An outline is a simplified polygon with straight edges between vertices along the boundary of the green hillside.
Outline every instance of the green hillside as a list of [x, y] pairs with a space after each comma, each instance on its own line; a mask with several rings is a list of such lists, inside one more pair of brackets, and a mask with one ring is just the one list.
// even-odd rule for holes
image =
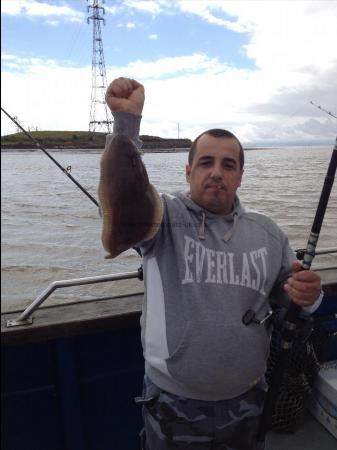
[[[100, 149], [104, 148], [106, 133], [101, 132], [91, 133], [84, 131], [35, 131], [30, 133], [39, 143], [42, 146], [47, 149]], [[170, 139], [144, 135], [141, 138], [143, 142], [143, 149], [148, 151], [170, 149], [174, 150], [177, 149], [189, 148], [191, 144], [190, 139]], [[32, 140], [27, 137], [23, 132], [1, 136], [1, 148], [5, 150], [16, 149], [34, 149], [37, 147]]]

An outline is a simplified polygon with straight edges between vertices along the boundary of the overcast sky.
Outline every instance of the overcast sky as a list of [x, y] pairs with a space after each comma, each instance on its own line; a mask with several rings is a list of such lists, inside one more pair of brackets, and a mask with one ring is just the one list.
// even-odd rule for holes
[[[192, 139], [207, 128], [220, 127], [230, 129], [245, 143], [257, 144], [334, 142], [337, 132], [337, 120], [310, 104], [310, 100], [337, 116], [337, 0], [230, 1], [168, 0], [106, 0], [104, 4], [106, 25], [102, 27], [104, 55], [108, 82], [119, 76], [133, 77], [145, 85], [146, 97], [141, 133], [166, 137], [177, 137], [179, 123], [180, 136]], [[91, 86], [92, 42], [93, 23], [87, 24], [87, 6], [94, 0], [1, 0], [2, 29], [2, 105], [9, 113], [18, 117], [23, 126], [43, 130], [87, 130], [89, 125]], [[17, 130], [2, 113], [2, 136]]]

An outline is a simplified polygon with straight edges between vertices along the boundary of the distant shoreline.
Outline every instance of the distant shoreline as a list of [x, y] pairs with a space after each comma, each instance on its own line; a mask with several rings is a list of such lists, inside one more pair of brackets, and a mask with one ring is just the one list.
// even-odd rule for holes
[[[66, 147], [50, 147], [52, 148], [43, 147], [48, 151], [56, 153], [77, 153], [81, 154], [86, 153], [102, 153], [105, 147], [99, 148], [88, 148]], [[150, 149], [142, 148], [142, 153], [184, 153], [189, 151], [189, 148], [170, 148]], [[30, 153], [41, 152], [41, 148], [25, 148], [1, 147], [1, 153]]]
[[[106, 137], [106, 133], [100, 132], [92, 133], [81, 131], [31, 131], [30, 134], [43, 148], [52, 152], [64, 153], [68, 152], [77, 153], [100, 153], [104, 150]], [[142, 152], [147, 153], [184, 153], [188, 151], [192, 143], [191, 139], [183, 138], [164, 138], [156, 136], [145, 135], [141, 135], [140, 138], [142, 142]], [[5, 153], [16, 152], [30, 152], [41, 151], [41, 148], [36, 146], [33, 140], [29, 139], [24, 133], [20, 132], [1, 137], [1, 152]], [[303, 144], [293, 143], [289, 143], [277, 145], [259, 145], [255, 146], [251, 145], [244, 146], [244, 151], [257, 150], [264, 150], [279, 149], [291, 146], [300, 147], [324, 146], [330, 144], [317, 143]]]
[[[57, 153], [76, 153], [80, 154], [89, 153], [101, 153], [104, 151], [104, 147], [86, 148], [81, 148], [72, 146], [62, 147], [44, 147], [44, 149], [50, 152]], [[142, 148], [141, 150], [144, 154], [149, 153], [185, 153], [189, 151], [190, 147], [176, 147], [172, 148]], [[41, 149], [37, 147], [27, 148], [20, 147], [16, 148], [3, 146], [1, 148], [1, 153], [30, 153], [41, 152]], [[274, 147], [244, 147], [244, 151], [263, 150], [267, 150], [280, 149], [283, 147], [272, 146]]]

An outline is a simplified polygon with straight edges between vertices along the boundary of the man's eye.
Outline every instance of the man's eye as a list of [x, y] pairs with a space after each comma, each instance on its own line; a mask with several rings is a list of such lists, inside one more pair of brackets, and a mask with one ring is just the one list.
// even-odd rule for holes
[[229, 163], [225, 163], [227, 164], [224, 164], [224, 168], [227, 170], [235, 170], [235, 168], [236, 168], [234, 164]]

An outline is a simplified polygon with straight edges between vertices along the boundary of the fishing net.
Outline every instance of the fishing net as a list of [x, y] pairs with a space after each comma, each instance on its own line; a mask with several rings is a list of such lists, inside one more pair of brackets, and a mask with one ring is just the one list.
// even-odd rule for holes
[[336, 313], [320, 316], [315, 320], [315, 325], [313, 333], [311, 337], [311, 341], [315, 350], [316, 354], [318, 358], [321, 363], [331, 360], [337, 360], [337, 320]]
[[[320, 322], [316, 323], [311, 317], [302, 318], [300, 324], [295, 333], [295, 338], [292, 348], [289, 352], [286, 370], [279, 389], [277, 401], [272, 414], [271, 429], [277, 431], [292, 432], [298, 429], [304, 419], [306, 412], [306, 402], [312, 390], [313, 383], [318, 372], [321, 366], [322, 359], [320, 357], [324, 352], [327, 342], [332, 338], [336, 339], [336, 332], [322, 328]], [[272, 335], [270, 353], [267, 367], [266, 378], [268, 384], [270, 383], [272, 372], [278, 358], [281, 347], [281, 337], [282, 327], [276, 323]]]

